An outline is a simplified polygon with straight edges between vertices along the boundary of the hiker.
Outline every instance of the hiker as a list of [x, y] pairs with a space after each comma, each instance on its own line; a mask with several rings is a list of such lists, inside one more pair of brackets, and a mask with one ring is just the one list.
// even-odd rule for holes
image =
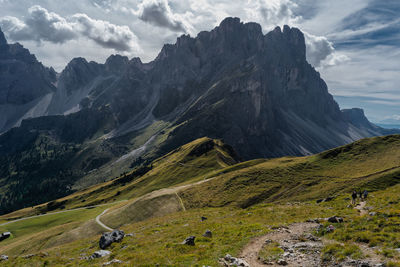
[[352, 205], [355, 205], [356, 204], [357, 196], [357, 192], [354, 190], [352, 194]]
[[359, 194], [360, 202], [364, 201], [363, 200], [363, 194], [361, 190], [360, 190], [358, 194]]
[[368, 195], [368, 191], [366, 190], [364, 190], [363, 195], [364, 202], [366, 200]]

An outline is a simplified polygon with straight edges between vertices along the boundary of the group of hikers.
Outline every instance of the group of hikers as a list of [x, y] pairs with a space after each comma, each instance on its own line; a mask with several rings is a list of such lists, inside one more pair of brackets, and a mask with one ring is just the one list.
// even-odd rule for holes
[[365, 189], [362, 193], [361, 190], [358, 194], [356, 190], [354, 190], [352, 194], [352, 204], [355, 205], [356, 205], [358, 195], [360, 199], [360, 201], [366, 201], [366, 200], [368, 196], [368, 191], [366, 190]]

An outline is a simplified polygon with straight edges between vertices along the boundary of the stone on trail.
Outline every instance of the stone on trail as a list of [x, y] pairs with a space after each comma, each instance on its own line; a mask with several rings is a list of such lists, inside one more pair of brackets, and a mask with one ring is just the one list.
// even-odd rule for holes
[[238, 258], [236, 258], [232, 256], [229, 254], [227, 254], [222, 260], [225, 266], [237, 266], [246, 267], [250, 267], [250, 266], [245, 260]]
[[190, 236], [186, 238], [182, 243], [182, 244], [187, 245], [194, 246], [195, 244], [195, 236]]
[[286, 261], [283, 259], [279, 259], [277, 262], [278, 266], [279, 265], [285, 266], [288, 265], [287, 261]]
[[111, 232], [107, 232], [102, 235], [99, 241], [99, 247], [102, 249], [104, 249], [110, 246], [112, 243], [117, 242], [121, 242], [125, 235], [123, 231], [119, 230], [115, 230]]

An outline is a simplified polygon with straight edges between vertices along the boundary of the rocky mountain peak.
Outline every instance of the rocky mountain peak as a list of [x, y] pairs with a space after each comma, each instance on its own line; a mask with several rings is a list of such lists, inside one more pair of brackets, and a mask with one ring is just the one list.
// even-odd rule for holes
[[109, 57], [107, 59], [105, 63], [106, 71], [113, 73], [120, 73], [124, 71], [129, 63], [129, 61], [128, 57], [119, 55], [118, 54], [116, 55], [112, 55]]
[[3, 32], [2, 31], [0, 27], [0, 46], [5, 45], [7, 45], [7, 41], [5, 37]]
[[241, 22], [239, 18], [228, 17], [224, 19], [216, 29], [215, 28], [216, 35], [224, 35], [228, 37], [236, 39], [240, 35], [241, 38], [250, 40], [254, 40], [259, 38], [263, 36], [262, 31], [261, 25], [257, 23], [252, 22], [246, 23]]
[[284, 25], [283, 30], [278, 26], [272, 31], [266, 34], [265, 38], [267, 42], [270, 47], [274, 47], [277, 49], [282, 51], [282, 49], [290, 53], [290, 57], [294, 58], [298, 61], [306, 61], [306, 52], [305, 39], [303, 34], [298, 28], [292, 27], [287, 26], [289, 25]]

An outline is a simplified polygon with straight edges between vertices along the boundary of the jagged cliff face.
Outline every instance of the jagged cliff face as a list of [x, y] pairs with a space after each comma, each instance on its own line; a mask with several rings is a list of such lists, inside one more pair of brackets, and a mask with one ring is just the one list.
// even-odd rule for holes
[[[21, 126], [0, 135], [0, 191], [8, 193], [0, 195], [0, 209], [12, 210], [61, 196], [79, 184], [89, 185], [112, 178], [109, 173], [123, 172], [121, 160], [128, 161], [127, 167], [139, 156], [157, 157], [193, 140], [204, 136], [222, 139], [233, 147], [243, 159], [312, 154], [366, 137], [395, 133], [375, 126], [368, 121], [361, 110], [355, 109], [341, 111], [318, 73], [307, 61], [304, 37], [300, 30], [286, 26], [282, 29], [278, 27], [265, 35], [257, 23], [243, 23], [237, 18], [228, 18], [210, 32], [200, 32], [196, 38], [185, 35], [178, 38], [176, 43], [165, 45], [155, 60], [149, 63], [143, 63], [137, 58], [130, 59], [116, 55], [112, 56], [103, 64], [88, 62], [82, 58], [73, 59], [57, 78], [53, 70], [45, 68], [25, 49], [18, 44], [9, 46], [0, 30], [0, 72], [2, 83], [0, 89], [0, 112], [7, 115], [0, 118], [0, 132], [18, 124], [23, 118], [43, 116], [38, 118], [22, 121]], [[40, 198], [28, 198], [39, 194]], [[99, 174], [91, 175], [96, 169]], [[27, 80], [31, 83], [18, 83]]]

